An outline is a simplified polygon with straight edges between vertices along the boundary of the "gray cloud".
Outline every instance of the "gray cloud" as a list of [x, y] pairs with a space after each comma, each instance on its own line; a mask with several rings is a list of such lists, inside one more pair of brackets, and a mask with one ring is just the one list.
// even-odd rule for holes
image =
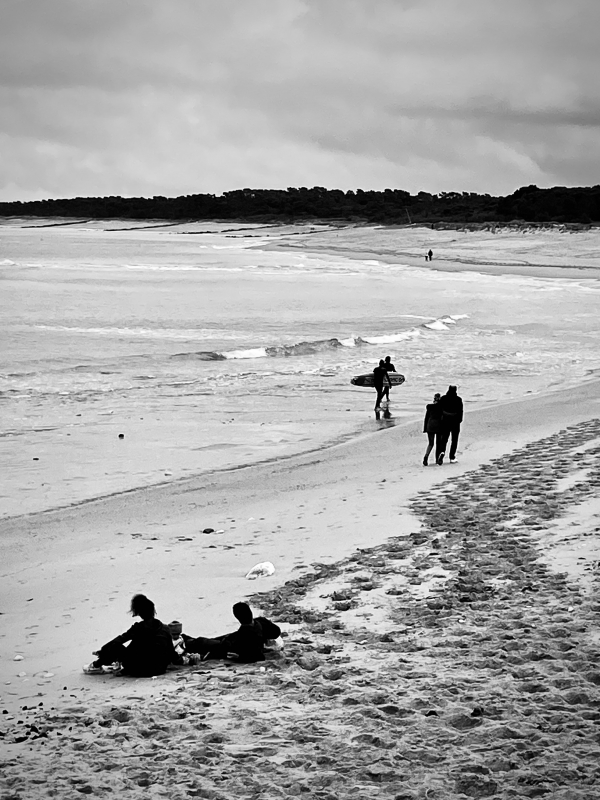
[[439, 191], [458, 190], [505, 193], [531, 181], [539, 185], [599, 183], [600, 90], [598, 86], [600, 5], [596, 0], [376, 0], [130, 0], [2, 0], [0, 20], [0, 199], [106, 194], [172, 194], [221, 191], [244, 186], [314, 185]]

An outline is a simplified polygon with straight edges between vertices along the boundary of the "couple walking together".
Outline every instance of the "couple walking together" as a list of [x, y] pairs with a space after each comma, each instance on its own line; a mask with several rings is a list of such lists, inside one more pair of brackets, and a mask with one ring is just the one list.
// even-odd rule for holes
[[448, 440], [451, 439], [449, 457], [451, 463], [456, 463], [456, 453], [461, 425], [463, 418], [463, 400], [457, 393], [457, 387], [450, 385], [445, 395], [435, 394], [433, 403], [427, 405], [424, 423], [424, 432], [428, 437], [428, 445], [423, 461], [423, 466], [428, 466], [428, 458], [435, 445], [435, 456], [436, 464], [442, 466]]

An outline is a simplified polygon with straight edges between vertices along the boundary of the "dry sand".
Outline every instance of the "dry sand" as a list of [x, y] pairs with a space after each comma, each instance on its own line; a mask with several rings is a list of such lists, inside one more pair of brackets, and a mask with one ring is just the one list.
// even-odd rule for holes
[[[420, 419], [316, 453], [108, 498], [59, 511], [4, 521], [0, 527], [3, 581], [1, 797], [5, 800], [80, 796], [244, 798], [264, 797], [373, 798], [551, 797], [559, 800], [600, 797], [600, 681], [597, 589], [600, 456], [600, 382], [592, 381], [566, 391], [467, 413], [459, 464], [425, 468], [420, 464], [425, 444]], [[82, 675], [78, 670], [92, 648], [128, 626], [125, 610], [131, 594], [142, 590], [155, 600], [162, 620], [181, 618], [187, 632], [212, 634], [231, 629], [230, 603], [256, 590], [253, 605], [284, 625], [285, 652], [259, 666], [212, 665], [174, 671], [153, 681]], [[243, 576], [253, 564], [264, 559], [275, 563], [276, 575], [250, 584]]]

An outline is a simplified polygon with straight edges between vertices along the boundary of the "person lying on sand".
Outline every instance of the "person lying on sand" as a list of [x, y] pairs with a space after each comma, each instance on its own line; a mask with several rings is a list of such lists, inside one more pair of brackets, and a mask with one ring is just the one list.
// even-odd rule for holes
[[149, 677], [165, 673], [170, 663], [177, 663], [178, 657], [175, 651], [171, 634], [168, 627], [157, 619], [154, 603], [142, 594], [135, 594], [131, 601], [130, 612], [134, 617], [139, 616], [142, 620], [134, 624], [129, 630], [105, 644], [95, 653], [97, 659], [84, 667], [83, 671], [88, 674], [97, 674], [111, 671], [138, 677]]
[[194, 640], [186, 637], [186, 649], [188, 653], [199, 653], [203, 659], [222, 659], [232, 657], [240, 663], [254, 663], [265, 659], [264, 648], [268, 641], [278, 639], [281, 634], [280, 627], [264, 617], [254, 618], [249, 605], [244, 602], [238, 602], [233, 605], [233, 614], [240, 623], [239, 629], [234, 633], [214, 638], [198, 637]]

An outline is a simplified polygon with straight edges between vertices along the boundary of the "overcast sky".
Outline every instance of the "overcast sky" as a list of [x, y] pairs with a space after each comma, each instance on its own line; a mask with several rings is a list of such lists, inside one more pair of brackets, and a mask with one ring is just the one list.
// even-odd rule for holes
[[411, 192], [468, 191], [508, 194], [523, 185], [590, 185], [600, 183], [600, 0], [0, 0], [0, 200], [113, 195], [169, 196], [250, 187], [325, 186], [329, 188], [402, 188]]

